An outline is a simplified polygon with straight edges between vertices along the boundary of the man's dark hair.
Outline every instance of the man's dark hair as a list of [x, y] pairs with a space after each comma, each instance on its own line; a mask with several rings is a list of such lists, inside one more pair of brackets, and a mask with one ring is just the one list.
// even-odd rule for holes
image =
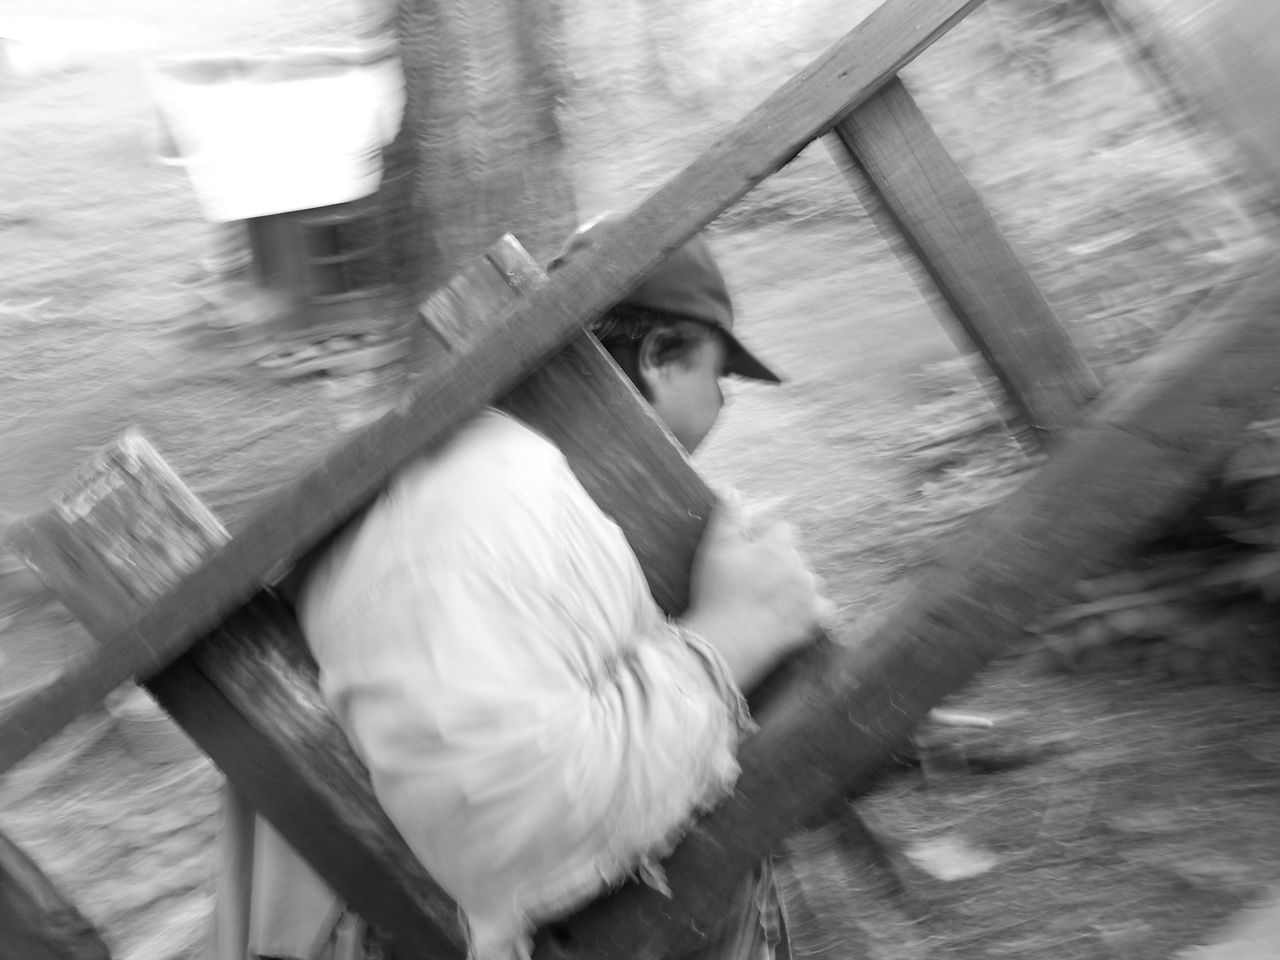
[[591, 327], [592, 333], [646, 399], [653, 399], [639, 372], [641, 346], [650, 333], [657, 363], [679, 362], [691, 355], [699, 346], [717, 333], [709, 325], [675, 315], [628, 306], [616, 306]]

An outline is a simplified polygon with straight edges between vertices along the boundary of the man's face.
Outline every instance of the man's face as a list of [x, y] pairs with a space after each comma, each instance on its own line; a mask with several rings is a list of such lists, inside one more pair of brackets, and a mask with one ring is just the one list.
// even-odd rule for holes
[[692, 454], [711, 430], [724, 404], [724, 398], [720, 384], [727, 357], [726, 345], [722, 337], [717, 334], [708, 337], [681, 360], [670, 362], [649, 371], [646, 380], [651, 392], [653, 408], [688, 453]]

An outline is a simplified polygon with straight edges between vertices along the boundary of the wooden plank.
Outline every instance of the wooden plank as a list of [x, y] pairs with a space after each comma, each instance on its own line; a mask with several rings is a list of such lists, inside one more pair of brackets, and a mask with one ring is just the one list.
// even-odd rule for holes
[[1054, 312], [995, 223], [978, 194], [937, 137], [903, 83], [895, 77], [862, 106], [839, 122], [828, 142], [838, 159], [842, 152], [856, 166], [855, 183], [868, 185], [875, 196], [868, 205], [887, 234], [902, 236], [972, 346], [977, 348], [1005, 391], [1010, 404], [1038, 442], [1048, 441], [1066, 429], [1102, 389]]
[[1259, 217], [1266, 228], [1274, 230], [1280, 207], [1280, 113], [1274, 108], [1280, 94], [1280, 6], [1271, 0], [1104, 0], [1103, 4], [1141, 65], [1155, 82], [1156, 90], [1185, 114], [1203, 134], [1211, 154], [1239, 194], [1249, 212]]
[[889, 754], [902, 746], [929, 708], [967, 681], [1078, 579], [1102, 571], [1202, 491], [1212, 473], [1237, 444], [1244, 428], [1280, 396], [1280, 263], [1279, 258], [1262, 266], [1255, 280], [1239, 284], [1216, 310], [1181, 326], [1175, 335], [1092, 407], [1083, 423], [1063, 436], [1050, 460], [1016, 492], [977, 523], [914, 585], [897, 610], [831, 654], [826, 668], [783, 692], [739, 753], [743, 771], [734, 795], [700, 822], [664, 864], [670, 896], [635, 882], [539, 937], [534, 960], [659, 959], [697, 942], [697, 931], [713, 927], [726, 884], [818, 810], [828, 809], [848, 792], [867, 786]]
[[319, 691], [317, 670], [290, 610], [277, 599], [264, 594], [236, 613], [190, 651], [146, 683], [151, 693], [225, 774], [233, 785], [359, 914], [395, 943], [397, 960], [446, 960], [466, 954], [455, 905], [424, 869], [376, 802], [367, 772], [329, 711]]
[[57, 888], [28, 856], [4, 834], [0, 832], [0, 957], [16, 960], [111, 960], [109, 951], [94, 927]]
[[687, 607], [689, 575], [694, 552], [715, 499], [653, 412], [593, 338], [583, 336], [502, 400], [499, 406], [540, 431], [559, 447], [580, 482], [600, 508], [621, 527], [637, 557], [656, 602], [669, 613], [675, 616]]
[[[618, 299], [670, 253], [870, 95], [982, 0], [889, 0], [828, 51], [735, 125], [730, 132], [618, 223], [603, 231], [597, 244], [480, 331], [473, 342], [453, 353], [397, 408], [345, 440], [292, 483], [265, 499], [242, 530], [115, 634], [99, 637], [99, 647], [67, 666], [49, 686], [9, 706], [0, 717], [0, 772], [8, 767], [123, 680], [157, 671], [254, 595], [262, 585], [280, 578], [300, 557], [371, 498], [395, 470], [448, 435], [454, 425], [513, 386]], [[40, 535], [40, 520], [12, 525], [7, 536], [19, 555]]]
[[49, 585], [56, 585], [61, 602], [97, 637], [118, 630], [231, 538], [223, 524], [186, 486], [140, 432], [130, 430], [77, 471], [54, 501], [52, 508], [32, 521], [30, 531], [39, 534], [23, 541], [23, 558]]

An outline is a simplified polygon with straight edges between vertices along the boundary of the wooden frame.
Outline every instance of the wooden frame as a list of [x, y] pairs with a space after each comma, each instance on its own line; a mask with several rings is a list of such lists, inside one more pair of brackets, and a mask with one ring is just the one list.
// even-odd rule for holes
[[[447, 351], [402, 406], [353, 436], [262, 507], [237, 538], [189, 521], [198, 511], [179, 495], [168, 516], [181, 530], [202, 530], [180, 564], [160, 555], [147, 591], [138, 591], [112, 551], [70, 532], [69, 518], [115, 516], [111, 490], [77, 488], [50, 511], [12, 531], [13, 543], [55, 586], [100, 641], [55, 682], [0, 715], [0, 770], [8, 767], [127, 676], [145, 677], [170, 710], [357, 908], [396, 936], [397, 958], [455, 956], [461, 946], [447, 899], [415, 865], [372, 802], [363, 771], [296, 682], [309, 669], [286, 609], [261, 592], [355, 512], [410, 458], [439, 442], [462, 419], [495, 398], [552, 436], [591, 492], [625, 529], [661, 604], [674, 613], [684, 605], [689, 560], [711, 502], [709, 493], [596, 348], [574, 336], [657, 263], [816, 137], [833, 130], [839, 152], [864, 175], [886, 221], [903, 235], [1039, 440], [1053, 440], [1054, 455], [1035, 477], [977, 526], [919, 582], [900, 610], [846, 649], [824, 644], [774, 680], [758, 714], [762, 729], [743, 746], [741, 779], [733, 797], [702, 820], [664, 865], [673, 898], [631, 883], [538, 939], [537, 958], [658, 958], [698, 943], [736, 879], [798, 823], [820, 815], [862, 785], [932, 706], [990, 659], [1072, 579], [1093, 572], [1191, 496], [1264, 401], [1280, 388], [1280, 284], [1266, 275], [1213, 302], [1211, 321], [1190, 324], [1073, 428], [1079, 411], [1099, 390], [1054, 317], [895, 74], [980, 0], [891, 0], [601, 238], [596, 248], [549, 279], [498, 249], [491, 266], [516, 266], [496, 288], [473, 272], [467, 295], [435, 302], [472, 310], [466, 322], [439, 323]], [[301, 721], [269, 734], [257, 714], [293, 709], [270, 699], [292, 684]], [[230, 742], [219, 718], [243, 719]], [[280, 781], [300, 792], [273, 797]], [[201, 636], [206, 642], [174, 663]], [[230, 749], [249, 740], [256, 752]]]
[[[439, 441], [460, 420], [507, 391], [619, 298], [670, 253], [891, 79], [905, 65], [978, 4], [981, 0], [889, 0], [806, 70], [788, 82], [697, 159], [658, 190], [545, 285], [530, 290], [502, 317], [483, 328], [465, 348], [446, 355], [402, 405], [345, 440], [303, 475], [260, 504], [242, 534], [220, 547], [128, 623], [121, 625], [47, 687], [10, 706], [0, 717], [0, 771], [7, 768], [126, 678], [152, 674], [280, 575], [374, 495], [398, 467]], [[47, 514], [10, 527], [7, 539], [38, 568], [58, 561], [39, 545], [57, 536]]]

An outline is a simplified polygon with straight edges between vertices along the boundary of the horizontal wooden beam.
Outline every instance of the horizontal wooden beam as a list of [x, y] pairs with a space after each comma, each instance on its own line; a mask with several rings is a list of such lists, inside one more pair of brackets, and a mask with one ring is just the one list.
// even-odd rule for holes
[[825, 668], [783, 690], [739, 753], [743, 771], [734, 795], [700, 822], [663, 865], [670, 894], [634, 882], [540, 937], [534, 960], [653, 960], [677, 954], [692, 932], [714, 926], [727, 878], [740, 875], [810, 816], [869, 783], [890, 752], [903, 746], [926, 712], [997, 655], [1076, 580], [1104, 569], [1203, 491], [1212, 473], [1238, 443], [1245, 426], [1280, 399], [1280, 258], [1260, 266], [1256, 279], [1237, 285], [1223, 303], [1189, 322], [1094, 405], [1082, 424], [1066, 433], [1047, 462], [1020, 489], [971, 527], [915, 585], [894, 612], [830, 654]]
[[[446, 437], [459, 422], [506, 391], [565, 344], [679, 246], [868, 97], [981, 0], [889, 0], [828, 51], [735, 125], [730, 132], [618, 223], [602, 231], [598, 243], [477, 333], [447, 356], [399, 407], [347, 438], [298, 478], [261, 503], [243, 529], [168, 587], [140, 613], [65, 668], [48, 686], [8, 706], [0, 716], [0, 772], [11, 765], [128, 677], [149, 675], [167, 664], [267, 584], [284, 575], [295, 562], [377, 493], [396, 469]], [[18, 555], [32, 556], [32, 543], [48, 539], [43, 518], [12, 525], [7, 536]]]
[[903, 83], [897, 77], [839, 123], [828, 140], [834, 152], [843, 154], [857, 169], [849, 171], [861, 195], [868, 186], [873, 196], [864, 198], [886, 234], [903, 238], [969, 341], [979, 351], [1003, 388], [1010, 407], [1039, 443], [1047, 442], [1070, 426], [1101, 388], [1043, 295], [995, 223], [978, 194], [938, 138]]

